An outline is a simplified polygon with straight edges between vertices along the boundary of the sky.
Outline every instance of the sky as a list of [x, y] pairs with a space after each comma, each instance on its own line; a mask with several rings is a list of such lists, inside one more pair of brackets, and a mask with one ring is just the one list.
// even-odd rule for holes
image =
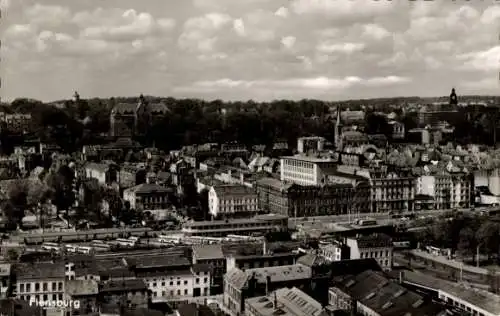
[[446, 96], [454, 86], [459, 94], [500, 95], [500, 0], [438, 0], [432, 1], [386, 0], [86, 0], [0, 0], [3, 20], [0, 24], [2, 100], [24, 97], [46, 101], [69, 99], [76, 90], [82, 98], [147, 95], [230, 100], [316, 99], [335, 100], [405, 96]]

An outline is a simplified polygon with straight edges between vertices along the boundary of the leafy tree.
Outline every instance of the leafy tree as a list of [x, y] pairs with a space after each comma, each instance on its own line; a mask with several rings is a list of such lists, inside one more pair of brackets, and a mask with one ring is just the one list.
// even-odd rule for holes
[[470, 227], [465, 227], [460, 230], [459, 237], [459, 241], [457, 246], [458, 250], [464, 254], [465, 255], [474, 255], [476, 249], [477, 243], [474, 232]]
[[7, 256], [6, 256], [8, 261], [13, 262], [17, 261], [20, 255], [20, 253], [15, 249], [11, 248], [7, 250]]
[[498, 254], [500, 246], [500, 224], [497, 222], [489, 221], [485, 221], [479, 228], [476, 233], [476, 238], [479, 244], [482, 248], [482, 252], [487, 253], [489, 259], [492, 254]]

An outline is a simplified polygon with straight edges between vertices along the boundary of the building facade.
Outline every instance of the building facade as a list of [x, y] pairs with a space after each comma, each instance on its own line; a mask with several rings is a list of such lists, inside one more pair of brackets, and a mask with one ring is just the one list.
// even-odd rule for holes
[[241, 185], [222, 185], [220, 186], [215, 186], [211, 187], [208, 193], [208, 202], [209, 212], [214, 218], [221, 217], [229, 217], [237, 215], [250, 214], [256, 214], [259, 212], [257, 194], [254, 189]]

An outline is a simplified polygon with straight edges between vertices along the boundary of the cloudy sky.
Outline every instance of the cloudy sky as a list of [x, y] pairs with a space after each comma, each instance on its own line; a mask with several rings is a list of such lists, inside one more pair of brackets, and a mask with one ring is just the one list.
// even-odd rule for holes
[[354, 98], [405, 96], [439, 96], [448, 94], [453, 85], [459, 94], [500, 94], [499, 72], [500, 64], [500, 1], [490, 0], [479, 1], [443, 0], [429, 1], [387, 0], [74, 0], [1, 0], [2, 21], [0, 25], [2, 98], [31, 97], [46, 101], [69, 98], [76, 89], [83, 98], [98, 97], [148, 95], [218, 99], [260, 100], [313, 98], [336, 100]]

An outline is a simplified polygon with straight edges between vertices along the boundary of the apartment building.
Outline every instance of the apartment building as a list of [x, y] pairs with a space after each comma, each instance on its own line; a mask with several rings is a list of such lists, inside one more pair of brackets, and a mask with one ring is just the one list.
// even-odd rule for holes
[[346, 238], [345, 243], [349, 248], [349, 255], [350, 259], [365, 259], [370, 258], [375, 259], [383, 270], [391, 270], [393, 265], [393, 245], [392, 240], [389, 236], [382, 234], [372, 234], [374, 235], [363, 236], [359, 236], [352, 238]]
[[254, 189], [241, 185], [217, 185], [211, 187], [208, 193], [208, 202], [209, 212], [214, 218], [221, 217], [231, 217], [241, 215], [247, 215], [256, 214], [259, 212], [257, 194]]
[[307, 153], [310, 151], [319, 152], [323, 151], [325, 143], [326, 143], [326, 139], [323, 137], [311, 136], [313, 137], [301, 137], [297, 139], [297, 150], [299, 154], [302, 154]]
[[434, 208], [439, 209], [464, 208], [470, 207], [473, 202], [473, 176], [466, 170], [454, 167], [453, 162], [449, 162], [446, 166], [436, 166], [424, 167], [424, 174], [419, 177], [416, 182], [416, 193], [432, 197], [434, 201]]
[[92, 178], [97, 179], [99, 184], [104, 186], [106, 185], [110, 185], [119, 181], [119, 168], [117, 164], [111, 163], [96, 163], [90, 162], [85, 165], [84, 170], [86, 178]]
[[162, 255], [140, 258], [131, 258], [125, 259], [127, 266], [134, 271], [136, 277], [143, 280], [151, 292], [153, 301], [172, 301], [185, 299], [191, 297], [207, 296], [210, 295], [211, 274], [211, 267], [207, 265], [199, 264], [192, 265], [186, 257], [174, 255]]
[[338, 167], [338, 171], [343, 173], [355, 175], [363, 177], [369, 181], [370, 185], [370, 200], [371, 204], [370, 209], [370, 213], [385, 212], [391, 212], [409, 211], [413, 210], [413, 206], [415, 195], [415, 188], [416, 178], [412, 175], [410, 171], [403, 171], [389, 170], [388, 166], [383, 166], [375, 168], [361, 168], [353, 166], [346, 166], [342, 165]]

